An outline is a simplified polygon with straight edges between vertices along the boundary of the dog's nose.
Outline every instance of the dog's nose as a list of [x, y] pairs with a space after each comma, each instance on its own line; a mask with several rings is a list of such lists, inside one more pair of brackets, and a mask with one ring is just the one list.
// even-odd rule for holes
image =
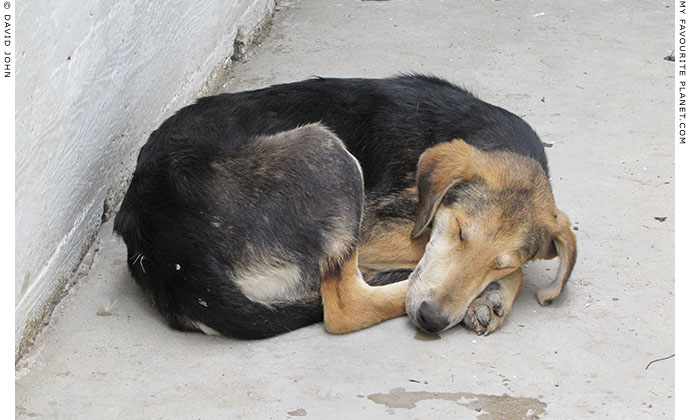
[[418, 326], [425, 331], [429, 333], [437, 333], [444, 329], [449, 324], [449, 320], [441, 314], [441, 310], [434, 304], [427, 301], [423, 301], [420, 306], [417, 315]]

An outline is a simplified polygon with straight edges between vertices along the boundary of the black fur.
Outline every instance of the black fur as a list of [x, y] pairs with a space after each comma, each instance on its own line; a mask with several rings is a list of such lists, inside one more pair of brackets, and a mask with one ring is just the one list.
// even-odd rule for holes
[[[166, 130], [156, 130], [142, 151], [132, 183], [115, 221], [115, 229], [124, 239], [128, 247], [129, 267], [139, 284], [151, 295], [156, 306], [174, 327], [182, 329], [199, 329], [194, 324], [199, 322], [223, 334], [246, 338], [270, 336], [319, 321], [322, 317], [319, 295], [319, 281], [322, 269], [332, 256], [325, 249], [331, 237], [339, 237], [346, 256], [355, 249], [364, 198], [362, 180], [357, 164], [334, 135], [325, 129], [311, 125], [272, 136], [251, 137], [240, 144], [219, 143], [203, 144], [204, 135], [188, 132], [189, 137], [178, 136], [176, 146], [170, 147], [168, 141], [174, 134]], [[251, 263], [275, 268], [298, 267], [304, 279], [302, 298], [285, 303], [279, 300], [268, 305], [251, 301], [240, 290], [235, 281]], [[156, 154], [147, 156], [151, 148], [157, 148]]]
[[[201, 322], [225, 335], [247, 338], [267, 337], [322, 320], [322, 309], [318, 292], [318, 266], [331, 256], [324, 251], [324, 235], [333, 219], [346, 218], [351, 238], [343, 238], [351, 249], [355, 249], [363, 200], [360, 175], [340, 150], [315, 146], [281, 145], [278, 151], [257, 144], [257, 137], [275, 135], [312, 123], [321, 123], [333, 131], [362, 166], [366, 195], [375, 196], [399, 192], [412, 185], [419, 155], [429, 147], [458, 137], [483, 150], [504, 149], [536, 159], [548, 174], [547, 162], [541, 141], [527, 123], [508, 111], [486, 103], [447, 81], [427, 76], [413, 75], [384, 79], [314, 79], [257, 90], [203, 98], [177, 112], [152, 133], [139, 155], [133, 179], [115, 221], [115, 231], [123, 237], [128, 249], [128, 262], [131, 272], [172, 326], [182, 329], [197, 329], [189, 320]], [[281, 258], [300, 267], [310, 285], [316, 280], [316, 294], [302, 300], [266, 305], [249, 300], [232, 281], [234, 271], [242, 268], [249, 249], [262, 249], [277, 244], [290, 251]], [[368, 276], [376, 284], [405, 279], [403, 272]], [[396, 217], [397, 207], [380, 208], [381, 217]], [[399, 217], [412, 218], [416, 211], [405, 205]], [[329, 133], [312, 134], [330, 141]]]

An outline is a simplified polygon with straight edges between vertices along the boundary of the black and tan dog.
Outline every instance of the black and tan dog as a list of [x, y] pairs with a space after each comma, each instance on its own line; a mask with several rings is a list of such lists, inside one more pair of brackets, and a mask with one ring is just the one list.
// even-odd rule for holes
[[437, 78], [414, 75], [377, 80], [357, 79], [315, 79], [253, 91], [207, 97], [179, 111], [154, 132], [141, 150], [133, 180], [115, 221], [115, 231], [126, 240], [130, 271], [173, 327], [245, 338], [268, 337], [323, 320], [329, 333], [342, 333], [364, 328], [406, 312], [416, 325], [429, 332], [439, 332], [461, 322], [478, 333], [490, 334], [503, 322], [522, 286], [521, 265], [536, 258], [561, 258], [556, 280], [538, 292], [539, 303], [548, 304], [561, 293], [576, 260], [576, 244], [567, 216], [555, 207], [542, 143], [526, 122], [509, 112], [483, 102], [457, 86]]

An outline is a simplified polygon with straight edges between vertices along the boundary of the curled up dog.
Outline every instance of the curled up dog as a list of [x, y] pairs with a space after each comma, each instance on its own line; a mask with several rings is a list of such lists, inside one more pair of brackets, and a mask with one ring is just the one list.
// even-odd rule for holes
[[243, 338], [269, 337], [323, 320], [328, 332], [341, 333], [358, 330], [406, 313], [424, 331], [437, 333], [460, 323], [481, 334], [491, 333], [503, 323], [523, 285], [521, 266], [529, 260], [559, 257], [560, 265], [555, 280], [538, 291], [538, 301], [546, 306], [561, 293], [576, 261], [576, 242], [566, 215], [556, 208], [548, 177], [548, 166], [541, 141], [527, 123], [510, 112], [481, 101], [458, 86], [437, 78], [416, 75], [382, 79], [314, 79], [257, 90], [204, 98], [177, 112], [152, 133], [139, 155], [133, 179], [115, 221], [115, 231], [126, 241], [130, 272], [173, 327]]

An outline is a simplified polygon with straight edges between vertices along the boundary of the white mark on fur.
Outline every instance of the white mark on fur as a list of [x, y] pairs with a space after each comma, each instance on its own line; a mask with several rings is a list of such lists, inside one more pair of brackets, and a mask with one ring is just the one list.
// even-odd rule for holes
[[175, 269], [177, 270], [175, 271], [180, 271], [181, 269], [181, 268], [180, 264], [176, 264]]
[[190, 324], [197, 329], [207, 335], [214, 336], [222, 335], [219, 332], [201, 322], [195, 321], [190, 321]]
[[302, 273], [298, 266], [277, 258], [267, 258], [263, 257], [256, 260], [250, 265], [237, 271], [233, 277], [235, 283], [245, 296], [254, 302], [267, 304], [300, 300], [311, 294], [312, 290], [318, 288], [318, 282], [312, 285], [309, 280], [304, 278]]
[[451, 237], [449, 226], [452, 220], [452, 215], [449, 210], [439, 209], [434, 219], [434, 224], [431, 237], [426, 246], [425, 253], [410, 277], [410, 285], [406, 298], [406, 310], [410, 313], [416, 313], [422, 302], [426, 300], [435, 300], [434, 292], [450, 277], [450, 267], [447, 262], [452, 258], [454, 246], [459, 242], [459, 238]]
[[180, 321], [188, 327], [196, 329], [201, 332], [207, 335], [214, 336], [222, 335], [218, 331], [214, 329], [199, 321], [195, 321], [188, 318], [182, 315]]
[[198, 298], [198, 302], [201, 306], [208, 307], [208, 306], [207, 302], [200, 298]]

